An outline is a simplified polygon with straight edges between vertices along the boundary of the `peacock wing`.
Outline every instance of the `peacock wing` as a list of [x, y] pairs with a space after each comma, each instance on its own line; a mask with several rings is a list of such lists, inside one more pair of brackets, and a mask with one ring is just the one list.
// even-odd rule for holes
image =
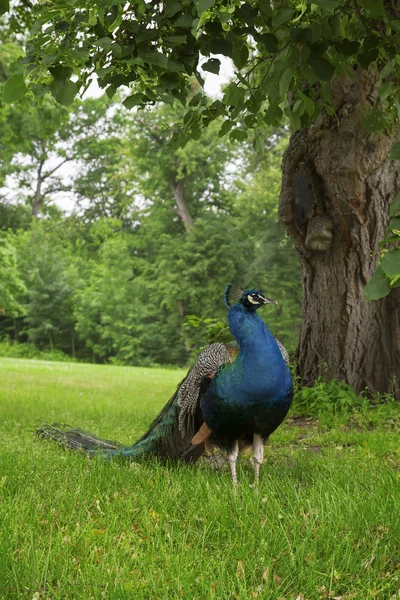
[[285, 363], [288, 365], [289, 365], [289, 354], [285, 347], [282, 343], [277, 340], [276, 341]]
[[[201, 352], [195, 364], [179, 388], [178, 393], [178, 405], [180, 409], [179, 416], [179, 430], [183, 438], [193, 434], [196, 430], [195, 423], [195, 416], [199, 409], [200, 398], [207, 388], [218, 369], [225, 365], [232, 363], [239, 351], [239, 347], [235, 344], [231, 344], [216, 343], [208, 346]], [[192, 439], [192, 443], [195, 445], [205, 442], [212, 433], [207, 427], [204, 422]]]

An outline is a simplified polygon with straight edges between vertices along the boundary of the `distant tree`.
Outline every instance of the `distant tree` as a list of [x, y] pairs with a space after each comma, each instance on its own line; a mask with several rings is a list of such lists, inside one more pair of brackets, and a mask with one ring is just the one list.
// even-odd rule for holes
[[14, 317], [19, 316], [24, 314], [24, 310], [21, 302], [21, 298], [26, 290], [20, 274], [18, 268], [15, 248], [13, 246], [11, 242], [11, 236], [3, 232], [0, 232], [0, 315], [5, 316]]
[[212, 124], [201, 139], [190, 139], [184, 148], [172, 148], [170, 142], [178, 123], [183, 120], [184, 110], [176, 101], [173, 106], [161, 105], [132, 114], [121, 112], [117, 115], [126, 140], [126, 156], [132, 180], [137, 182], [138, 193], [149, 203], [162, 203], [175, 212], [187, 232], [192, 228], [197, 217], [207, 209], [229, 209], [229, 166], [234, 169], [236, 156], [244, 154], [238, 148], [234, 148], [227, 140], [218, 137], [219, 124]]
[[169, 142], [172, 136], [171, 127], [183, 118], [184, 112], [176, 103], [173, 107], [158, 105], [148, 110], [131, 113], [121, 105], [114, 104], [104, 118], [104, 100], [94, 99], [83, 102], [79, 110], [91, 115], [93, 126], [87, 128], [74, 145], [75, 151], [79, 158], [79, 165], [74, 184], [74, 190], [85, 213], [87, 219], [92, 220], [99, 215], [123, 220], [128, 215], [132, 216], [136, 207], [162, 205], [164, 212], [169, 215], [168, 221], [178, 220], [187, 231], [192, 227], [196, 218], [206, 207], [225, 208], [228, 199], [227, 184], [228, 175], [227, 164], [234, 165], [233, 146], [217, 137], [218, 126], [213, 126], [201, 141], [191, 140], [185, 148], [171, 148]]
[[57, 347], [75, 354], [75, 320], [73, 314], [73, 296], [76, 288], [79, 284], [79, 277], [75, 270], [71, 255], [55, 236], [47, 233], [41, 223], [37, 223], [30, 231], [20, 233], [15, 239], [20, 269], [27, 291], [24, 304], [28, 338], [39, 347], [47, 347], [52, 351]]
[[[103, 235], [108, 224], [110, 236], [102, 242], [96, 260], [91, 260], [87, 267], [87, 278], [75, 295], [75, 314], [77, 321], [77, 332], [91, 350], [95, 359], [105, 361], [118, 361], [126, 364], [177, 363], [185, 363], [185, 349], [179, 337], [179, 332], [174, 326], [176, 319], [171, 319], [162, 309], [163, 298], [161, 294], [152, 294], [152, 287], [141, 277], [144, 261], [135, 255], [135, 236], [122, 232], [115, 221], [109, 219], [102, 224]], [[91, 229], [97, 229], [96, 223]]]

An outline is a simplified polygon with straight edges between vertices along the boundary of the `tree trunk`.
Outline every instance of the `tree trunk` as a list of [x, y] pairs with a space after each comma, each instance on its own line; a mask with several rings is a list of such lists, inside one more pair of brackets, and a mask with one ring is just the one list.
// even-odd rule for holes
[[189, 231], [193, 226], [193, 221], [185, 201], [184, 190], [184, 180], [182, 179], [176, 182], [170, 183], [170, 185], [176, 204], [176, 211], [178, 215], [182, 221], [186, 230]]
[[42, 175], [42, 171], [44, 162], [40, 162], [37, 173], [37, 177], [35, 193], [33, 198], [32, 215], [35, 218], [37, 218], [40, 211], [41, 205], [41, 189], [43, 181]]
[[372, 275], [379, 259], [378, 242], [383, 239], [388, 222], [389, 203], [400, 190], [400, 161], [387, 161], [391, 147], [398, 138], [398, 131], [370, 134], [363, 128], [362, 119], [377, 102], [375, 74], [357, 69], [353, 81], [343, 78], [332, 83], [332, 98], [337, 113], [334, 117], [323, 114], [312, 128], [293, 133], [283, 161], [283, 178], [280, 205], [280, 216], [299, 253], [302, 262], [304, 295], [302, 325], [298, 350], [298, 372], [304, 385], [311, 385], [320, 374], [326, 373], [328, 377], [346, 381], [360, 393], [366, 386], [373, 392], [400, 391], [400, 349], [400, 289], [393, 290], [389, 296], [378, 301], [366, 301], [364, 287]]

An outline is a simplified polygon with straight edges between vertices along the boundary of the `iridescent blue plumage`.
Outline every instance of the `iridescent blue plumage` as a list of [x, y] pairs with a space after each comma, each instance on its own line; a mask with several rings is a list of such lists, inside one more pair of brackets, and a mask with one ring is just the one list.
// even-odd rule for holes
[[254, 310], [250, 310], [241, 302], [230, 308], [228, 319], [229, 326], [240, 347], [240, 351], [235, 361], [230, 365], [224, 366], [217, 372], [207, 393], [202, 398], [200, 404], [205, 421], [219, 444], [226, 448], [230, 448], [235, 440], [246, 439], [256, 433], [266, 440], [269, 436], [280, 424], [288, 412], [292, 399], [292, 382], [289, 369], [273, 336], [264, 322]]

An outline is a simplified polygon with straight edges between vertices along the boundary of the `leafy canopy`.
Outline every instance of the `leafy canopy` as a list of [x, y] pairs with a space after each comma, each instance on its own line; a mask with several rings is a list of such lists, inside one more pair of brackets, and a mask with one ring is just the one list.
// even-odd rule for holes
[[[32, 8], [35, 18], [25, 57], [14, 65], [14, 71], [4, 87], [4, 101], [17, 101], [29, 89], [39, 99], [49, 91], [62, 105], [69, 105], [79, 91], [87, 87], [94, 75], [111, 98], [122, 85], [131, 90], [124, 104], [129, 108], [163, 101], [171, 104], [177, 98], [187, 109], [184, 124], [185, 131], [195, 137], [212, 121], [221, 115], [225, 118], [219, 135], [229, 134], [232, 140], [244, 140], [247, 135], [247, 128], [279, 124], [285, 113], [294, 129], [311, 124], [323, 108], [333, 113], [328, 85], [332, 78], [344, 75], [351, 77], [353, 65], [359, 64], [364, 70], [373, 64], [380, 74], [380, 107], [371, 109], [364, 123], [371, 132], [384, 129], [390, 117], [397, 118], [395, 103], [399, 96], [400, 65], [398, 59], [400, 40], [400, 22], [396, 3], [385, 0], [285, 0], [270, 3], [263, 0], [234, 0], [228, 3], [216, 0], [169, 0], [163, 3], [136, 0], [126, 3], [115, 0], [80, 1], [70, 0], [49, 0]], [[202, 92], [192, 95], [192, 82], [195, 77], [202, 85], [204, 72], [219, 73], [221, 55], [231, 58], [236, 69], [235, 78], [226, 88], [222, 99], [208, 103]], [[179, 138], [182, 144], [190, 138], [184, 134]]]

